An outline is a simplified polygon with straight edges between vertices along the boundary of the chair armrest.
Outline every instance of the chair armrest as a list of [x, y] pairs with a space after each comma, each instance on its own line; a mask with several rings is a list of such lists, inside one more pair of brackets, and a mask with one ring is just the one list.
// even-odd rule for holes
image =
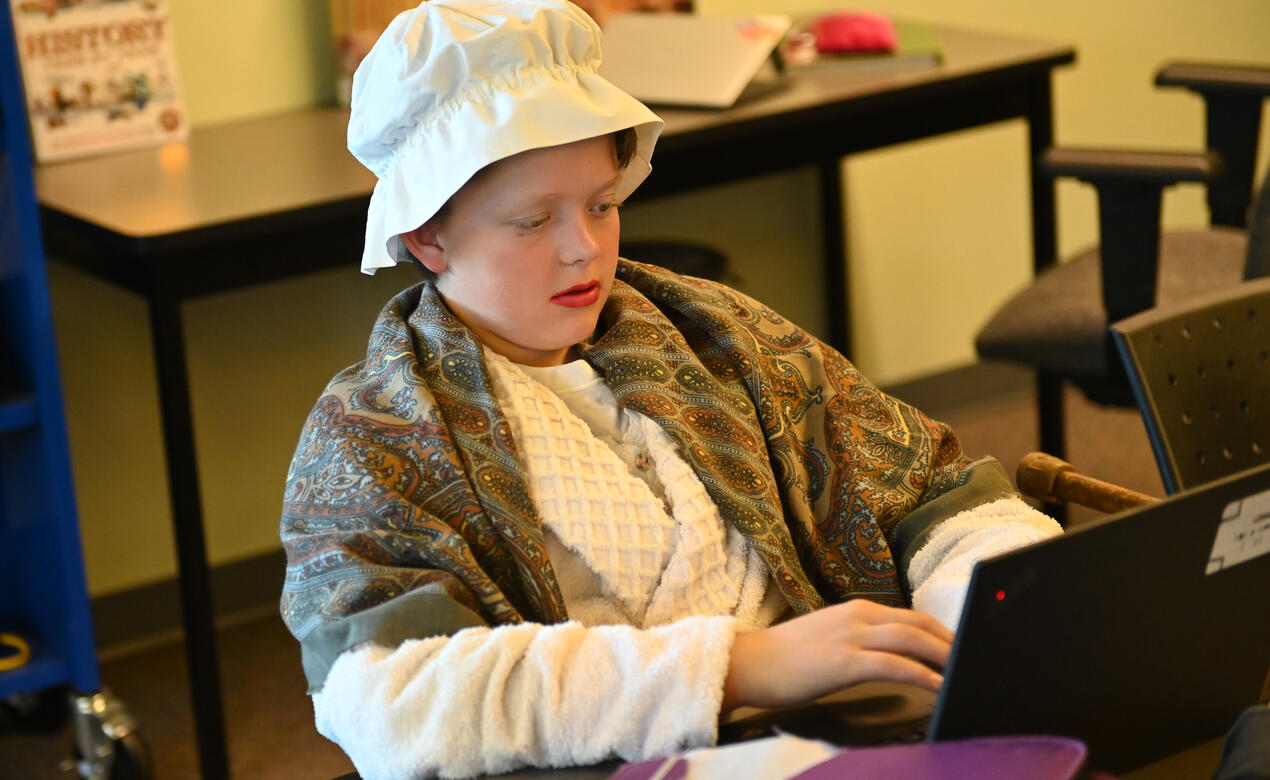
[[1179, 86], [1192, 90], [1201, 96], [1205, 104], [1206, 146], [1220, 154], [1228, 170], [1228, 175], [1209, 186], [1208, 199], [1212, 224], [1242, 228], [1248, 226], [1248, 213], [1256, 163], [1263, 101], [1270, 96], [1270, 66], [1204, 64], [1200, 63], [1170, 63], [1157, 73], [1156, 84], [1162, 86]]
[[1198, 92], [1234, 92], [1270, 98], [1270, 66], [1236, 65], [1224, 65], [1204, 63], [1188, 63], [1178, 62], [1165, 65], [1157, 72], [1155, 84], [1159, 86], [1179, 86]]
[[1097, 190], [1099, 212], [1102, 290], [1104, 307], [1110, 323], [1154, 306], [1158, 274], [1158, 258], [1162, 193], [1164, 187], [1183, 181], [1210, 182], [1219, 178], [1223, 172], [1223, 160], [1213, 152], [1186, 153], [1178, 152], [1059, 148], [1050, 148], [1044, 152], [1039, 163], [1040, 172], [1050, 176], [1073, 176], [1091, 183]]
[[1149, 183], [1163, 186], [1179, 182], [1212, 182], [1224, 174], [1224, 166], [1220, 157], [1212, 152], [1174, 152], [1052, 147], [1044, 151], [1040, 161], [1040, 171], [1051, 177], [1070, 176], [1096, 184], [1102, 181], [1115, 181]]

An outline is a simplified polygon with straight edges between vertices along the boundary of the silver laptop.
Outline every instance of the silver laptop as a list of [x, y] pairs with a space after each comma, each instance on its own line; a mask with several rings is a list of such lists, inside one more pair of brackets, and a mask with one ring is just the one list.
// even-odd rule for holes
[[628, 13], [611, 16], [604, 23], [604, 58], [599, 71], [602, 75], [638, 99], [654, 105], [717, 108], [727, 108], [734, 104], [765, 65], [790, 26], [790, 18], [782, 15], [756, 15], [740, 17], [707, 17], [683, 13]]

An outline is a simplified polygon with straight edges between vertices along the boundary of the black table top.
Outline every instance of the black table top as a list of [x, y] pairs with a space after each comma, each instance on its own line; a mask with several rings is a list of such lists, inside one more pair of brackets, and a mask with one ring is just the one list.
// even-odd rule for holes
[[[38, 197], [45, 211], [99, 229], [107, 240], [132, 255], [181, 250], [193, 242], [214, 239], [217, 230], [248, 226], [255, 221], [325, 210], [362, 210], [375, 180], [345, 149], [347, 110], [322, 107], [195, 128], [187, 142], [38, 167], [36, 174]], [[784, 79], [777, 88], [726, 110], [658, 109], [667, 124], [654, 161], [666, 168], [676, 155], [728, 141], [761, 140], [778, 127], [784, 133], [813, 122], [864, 116], [898, 102], [927, 100], [932, 91], [953, 92], [972, 83], [1002, 81], [1038, 74], [1075, 59], [1071, 46], [1032, 39], [938, 27], [938, 36], [945, 53], [942, 65], [883, 73], [817, 73]], [[656, 187], [656, 171], [648, 183]]]

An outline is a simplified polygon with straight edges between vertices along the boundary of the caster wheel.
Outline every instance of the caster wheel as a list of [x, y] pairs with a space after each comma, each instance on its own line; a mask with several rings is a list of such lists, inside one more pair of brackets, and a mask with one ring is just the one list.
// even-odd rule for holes
[[72, 747], [73, 761], [66, 763], [75, 769], [81, 780], [150, 780], [153, 776], [153, 764], [147, 745], [139, 734], [137, 724], [120, 701], [104, 688], [98, 692], [72, 697], [71, 704], [75, 714]]

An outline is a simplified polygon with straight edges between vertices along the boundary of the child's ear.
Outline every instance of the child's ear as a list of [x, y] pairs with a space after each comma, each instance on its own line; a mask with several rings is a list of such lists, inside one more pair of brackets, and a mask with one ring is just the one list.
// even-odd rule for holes
[[435, 226], [430, 222], [399, 236], [406, 247], [427, 269], [438, 275], [448, 269], [448, 264], [445, 260], [445, 251], [440, 245]]

